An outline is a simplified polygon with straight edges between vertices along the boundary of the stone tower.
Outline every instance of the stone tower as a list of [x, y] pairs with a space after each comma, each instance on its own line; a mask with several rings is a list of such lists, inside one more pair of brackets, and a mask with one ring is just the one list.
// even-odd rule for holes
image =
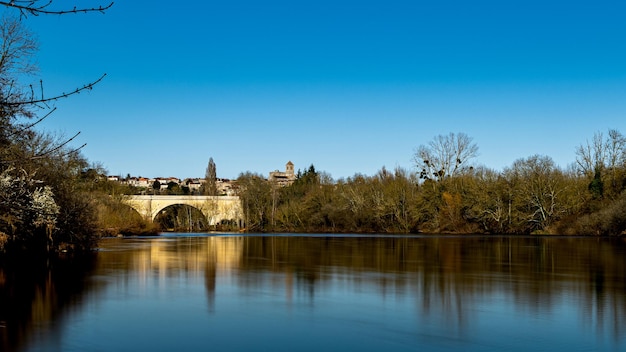
[[288, 161], [285, 167], [285, 171], [283, 172], [277, 170], [269, 173], [269, 177], [268, 180], [274, 182], [278, 183], [279, 185], [284, 186], [292, 184], [296, 180], [296, 176], [294, 172], [294, 164], [290, 161]]

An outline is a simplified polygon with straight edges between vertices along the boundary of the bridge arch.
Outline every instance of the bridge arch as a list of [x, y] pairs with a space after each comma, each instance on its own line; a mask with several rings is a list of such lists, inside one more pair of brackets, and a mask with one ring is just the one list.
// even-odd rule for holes
[[191, 231], [205, 231], [211, 229], [211, 227], [204, 213], [199, 209], [193, 206], [184, 204], [173, 204], [165, 207], [157, 213], [153, 221], [160, 224], [160, 228], [176, 231], [180, 229], [185, 229]]
[[169, 206], [176, 205], [186, 205], [200, 210], [206, 218], [209, 225], [215, 225], [224, 220], [228, 221], [235, 220], [241, 228], [243, 221], [243, 215], [239, 198], [235, 196], [196, 196], [174, 195], [134, 195], [124, 197], [123, 202], [134, 209], [148, 221], [153, 222], [161, 211]]

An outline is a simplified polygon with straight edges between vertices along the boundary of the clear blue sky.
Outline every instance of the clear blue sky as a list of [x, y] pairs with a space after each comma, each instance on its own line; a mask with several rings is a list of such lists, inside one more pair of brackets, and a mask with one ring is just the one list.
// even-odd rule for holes
[[[562, 168], [575, 161], [574, 148], [600, 131], [615, 128], [626, 134], [626, 1], [482, 1], [292, 1], [201, 1], [189, 2], [118, 0], [106, 14], [30, 17], [25, 22], [39, 37], [41, 50], [38, 60], [47, 93], [71, 90], [107, 72], [107, 78], [92, 91], [57, 103], [58, 110], [40, 128], [69, 135], [82, 131], [75, 144], [88, 143], [83, 152], [90, 161], [102, 163], [112, 175], [203, 177], [210, 156], [216, 161], [218, 177], [235, 178], [242, 170], [266, 174], [291, 160], [297, 169], [313, 164], [336, 179], [360, 173], [372, 175], [385, 165], [389, 170], [397, 166], [413, 170], [411, 158], [417, 146], [427, 143], [436, 135], [462, 131], [472, 137], [481, 149], [476, 162], [500, 170], [517, 159], [535, 154], [550, 155]], [[77, 4], [99, 4], [92, 0]]]

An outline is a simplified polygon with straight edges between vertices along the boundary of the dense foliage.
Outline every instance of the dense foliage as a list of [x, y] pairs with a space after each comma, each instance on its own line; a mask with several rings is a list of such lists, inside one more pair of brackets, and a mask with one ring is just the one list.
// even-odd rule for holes
[[39, 148], [46, 148], [46, 144], [55, 143], [52, 138], [31, 132], [21, 138], [9, 137], [0, 149], [3, 161], [0, 166], [0, 247], [5, 248], [54, 251], [62, 249], [82, 250], [91, 248], [95, 240], [96, 226], [91, 197], [84, 186], [82, 176], [88, 165], [85, 159], [75, 152], [69, 152], [64, 148], [59, 148], [40, 157], [35, 157]]

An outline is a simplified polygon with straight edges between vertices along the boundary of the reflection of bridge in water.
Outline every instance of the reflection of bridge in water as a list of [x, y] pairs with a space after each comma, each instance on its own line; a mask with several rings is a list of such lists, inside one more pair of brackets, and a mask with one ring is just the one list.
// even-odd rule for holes
[[196, 196], [174, 195], [134, 195], [132, 196], [125, 196], [124, 203], [134, 209], [144, 218], [152, 222], [161, 211], [168, 207], [176, 205], [184, 205], [192, 207], [199, 210], [206, 218], [209, 225], [213, 225], [218, 224], [222, 221], [235, 221], [241, 228], [243, 224], [243, 219], [240, 200], [238, 196]]

